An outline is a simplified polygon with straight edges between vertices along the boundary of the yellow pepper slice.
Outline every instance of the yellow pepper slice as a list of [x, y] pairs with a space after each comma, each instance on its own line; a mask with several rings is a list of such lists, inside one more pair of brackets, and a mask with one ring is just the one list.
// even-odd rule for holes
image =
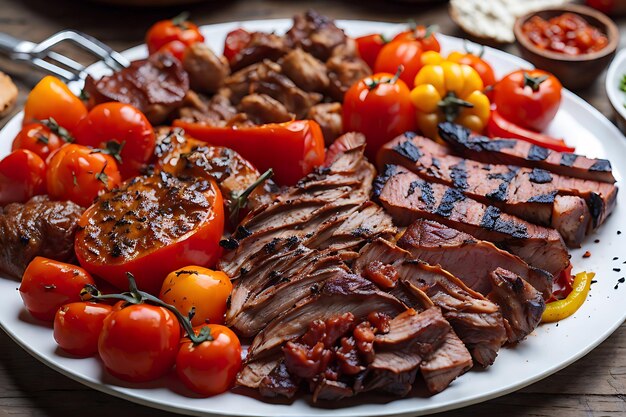
[[591, 272], [582, 272], [575, 275], [572, 292], [564, 299], [553, 302], [547, 304], [546, 309], [542, 316], [542, 321], [547, 323], [559, 321], [574, 314], [582, 305], [586, 299], [589, 291], [592, 279], [595, 277], [595, 273]]

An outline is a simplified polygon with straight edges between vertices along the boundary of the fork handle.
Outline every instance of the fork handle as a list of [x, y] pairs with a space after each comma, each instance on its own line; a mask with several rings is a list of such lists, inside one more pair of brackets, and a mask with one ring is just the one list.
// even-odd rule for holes
[[23, 41], [5, 33], [0, 33], [0, 52], [6, 55], [10, 55], [14, 53], [18, 52], [17, 48]]

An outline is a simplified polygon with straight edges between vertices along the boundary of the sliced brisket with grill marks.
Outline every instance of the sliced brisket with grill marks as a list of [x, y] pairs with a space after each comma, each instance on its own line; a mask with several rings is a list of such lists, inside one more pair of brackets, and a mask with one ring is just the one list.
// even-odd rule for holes
[[517, 256], [498, 248], [490, 242], [479, 240], [468, 234], [436, 222], [420, 219], [411, 224], [405, 231], [397, 244], [416, 258], [432, 265], [438, 265], [460, 279], [470, 288], [484, 295], [488, 295], [492, 288], [490, 274], [499, 267], [511, 271], [520, 276], [543, 294], [547, 300], [552, 294], [552, 276], [545, 271], [530, 266]]
[[559, 174], [572, 177], [611, 183], [615, 182], [610, 162], [604, 159], [595, 159], [570, 153], [561, 153], [516, 139], [492, 139], [482, 136], [474, 135], [469, 129], [454, 123], [446, 122], [439, 124], [439, 136], [461, 155], [476, 160], [488, 163], [497, 163], [544, 169]]
[[529, 223], [518, 218], [501, 212], [497, 207], [484, 205], [465, 196], [459, 189], [425, 181], [403, 167], [387, 164], [383, 173], [376, 178], [374, 185], [374, 193], [395, 222], [400, 225], [407, 225], [420, 218], [434, 220], [472, 235], [477, 238], [499, 243], [531, 265], [545, 270], [554, 275], [561, 271], [569, 265], [568, 253], [561, 237], [557, 231]]

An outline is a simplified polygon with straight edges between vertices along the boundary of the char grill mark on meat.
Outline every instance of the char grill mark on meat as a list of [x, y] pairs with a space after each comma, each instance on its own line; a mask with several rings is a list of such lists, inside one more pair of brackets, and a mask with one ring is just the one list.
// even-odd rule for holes
[[[462, 189], [464, 194], [484, 204], [491, 204], [508, 213], [537, 224], [554, 227], [559, 231], [569, 246], [578, 248], [586, 233], [600, 225], [612, 211], [616, 203], [617, 188], [613, 184], [560, 176], [538, 168], [531, 169], [502, 165], [485, 164], [446, 154], [449, 150], [427, 138], [415, 136], [410, 139], [400, 136], [384, 146], [378, 158], [379, 164], [399, 164], [419, 175], [423, 180], [436, 182]], [[405, 150], [410, 147], [417, 151], [407, 157]], [[584, 207], [586, 201], [590, 208], [596, 208], [594, 214]], [[409, 193], [415, 188], [409, 188]]]
[[35, 196], [24, 204], [16, 203], [8, 204], [4, 208], [0, 207], [0, 272], [4, 273], [16, 278], [21, 278], [25, 269], [32, 259], [39, 256], [70, 263], [74, 258], [74, 236], [78, 228], [78, 220], [83, 212], [83, 208], [71, 202], [52, 201], [46, 196]]
[[[476, 362], [484, 366], [492, 364], [500, 347], [506, 341], [506, 332], [499, 307], [478, 293], [467, 287], [462, 281], [438, 267], [429, 265], [413, 259], [410, 253], [382, 239], [378, 239], [362, 248], [352, 268], [358, 273], [362, 273], [371, 262], [380, 262], [393, 267], [397, 272], [399, 282], [416, 292], [426, 294], [433, 304], [441, 309], [445, 318], [449, 321], [456, 333], [466, 345]], [[423, 302], [424, 298], [415, 293], [416, 305], [408, 304], [414, 308], [427, 308], [429, 302]], [[405, 302], [410, 301], [410, 297], [403, 297]]]
[[545, 270], [554, 275], [566, 268], [569, 263], [568, 254], [562, 239], [557, 231], [532, 224], [502, 212], [494, 206], [486, 206], [465, 196], [457, 189], [434, 183], [431, 184], [435, 205], [426, 204], [422, 191], [415, 187], [413, 194], [407, 195], [413, 181], [421, 184], [422, 180], [415, 174], [400, 166], [388, 165], [381, 176], [377, 178], [374, 184], [375, 195], [398, 225], [407, 225], [420, 218], [434, 220], [468, 233], [477, 238], [499, 243], [531, 265]]
[[609, 161], [604, 159], [595, 159], [573, 154], [557, 152], [519, 140], [511, 139], [491, 139], [481, 136], [473, 135], [469, 129], [453, 123], [446, 122], [439, 125], [439, 133], [442, 139], [448, 143], [455, 151], [462, 155], [478, 161], [489, 163], [494, 162], [532, 168], [541, 168], [557, 174], [583, 179], [612, 183], [616, 181], [613, 175], [611, 166]]
[[509, 270], [520, 276], [543, 294], [546, 299], [550, 298], [552, 291], [552, 276], [545, 271], [530, 266], [517, 256], [498, 248], [490, 242], [479, 240], [468, 234], [432, 221], [424, 220], [418, 220], [409, 226], [398, 241], [398, 246], [410, 252], [412, 256], [432, 265], [438, 265], [460, 279], [470, 288], [484, 295], [488, 295], [492, 288], [490, 274], [499, 267]]
[[545, 302], [539, 292], [519, 276], [502, 268], [498, 268], [490, 274], [493, 289], [487, 297], [496, 303], [501, 307], [503, 315], [506, 320], [506, 324], [508, 339], [509, 343], [516, 343], [522, 340], [536, 328], [540, 322], [541, 318], [546, 306]]

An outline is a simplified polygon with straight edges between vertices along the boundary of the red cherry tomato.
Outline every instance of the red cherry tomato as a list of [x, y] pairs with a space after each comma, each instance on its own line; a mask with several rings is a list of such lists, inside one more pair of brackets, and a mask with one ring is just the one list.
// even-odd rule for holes
[[359, 37], [355, 39], [360, 57], [367, 63], [369, 67], [373, 69], [375, 65], [376, 60], [380, 52], [385, 45], [388, 41], [380, 34], [371, 34], [365, 36]]
[[60, 80], [52, 76], [46, 76], [31, 90], [25, 103], [24, 112], [23, 124], [28, 124], [33, 122], [52, 118], [61, 126], [72, 132], [77, 125], [87, 114], [87, 109], [83, 102], [71, 92], [67, 86]]
[[377, 73], [372, 76], [366, 77], [353, 85], [347, 92], [344, 98], [343, 109], [343, 125], [345, 131], [355, 131], [363, 133], [367, 139], [366, 154], [370, 160], [374, 159], [379, 148], [385, 143], [404, 132], [416, 130], [415, 111], [411, 102], [409, 89], [403, 81], [388, 73]]
[[114, 308], [113, 312], [106, 317], [98, 340], [98, 351], [107, 370], [113, 375], [121, 379], [132, 382], [142, 382], [156, 379], [164, 375], [171, 369], [175, 362], [181, 335], [180, 326], [174, 314], [162, 307], [145, 304], [137, 304], [124, 307], [124, 302], [119, 302]]
[[195, 266], [188, 266], [169, 273], [163, 283], [159, 298], [166, 303], [174, 306], [185, 316], [193, 309], [195, 313], [191, 321], [192, 325], [196, 326], [204, 324], [223, 324], [228, 299], [232, 290], [232, 283], [226, 274], [221, 271], [214, 271], [207, 268]]
[[112, 306], [106, 304], [102, 304], [91, 302], [75, 302], [64, 305], [57, 310], [54, 320], [54, 325], [53, 336], [60, 348], [73, 355], [81, 357], [87, 357], [96, 354], [98, 350], [98, 339], [102, 329], [104, 320], [112, 311]]
[[65, 144], [66, 140], [59, 134], [49, 127], [48, 122], [34, 122], [25, 125], [15, 138], [12, 144], [12, 150], [25, 149], [34, 152], [45, 161], [52, 152], [58, 149]]
[[94, 281], [85, 270], [77, 266], [41, 257], [35, 257], [25, 270], [19, 290], [25, 306], [32, 316], [40, 320], [53, 321], [57, 310], [62, 306], [68, 303], [80, 301], [80, 291], [88, 284], [94, 285]]
[[[236, 376], [241, 367], [241, 345], [236, 335], [227, 327], [220, 325], [208, 325], [213, 340], [194, 345], [188, 338], [182, 340], [176, 360], [176, 371], [179, 378], [188, 388], [200, 394], [208, 396], [215, 395], [225, 392], [233, 386]], [[194, 329], [198, 335], [200, 327]]]
[[184, 54], [187, 47], [184, 43], [178, 40], [174, 40], [167, 43], [160, 48], [159, 48], [158, 52], [164, 52], [169, 53], [182, 62]]
[[121, 179], [115, 160], [110, 156], [81, 145], [70, 144], [61, 148], [51, 155], [48, 161], [48, 168], [46, 178], [48, 193], [53, 198], [61, 200], [70, 200], [84, 207], [90, 206], [95, 198], [107, 191], [120, 185]]
[[494, 85], [496, 82], [495, 74], [491, 65], [481, 58], [480, 54], [478, 55], [471, 53], [452, 52], [447, 59], [454, 62], [467, 65], [473, 68], [479, 75], [485, 87]]
[[251, 37], [250, 33], [240, 27], [228, 33], [225, 40], [223, 55], [231, 62], [235, 57], [249, 42]]
[[46, 185], [45, 181], [46, 173], [46, 165], [42, 158], [32, 151], [24, 149], [17, 149], [0, 161], [0, 207], [10, 203], [17, 202], [21, 203], [25, 202], [35, 195], [46, 194]]
[[562, 86], [558, 79], [551, 74], [541, 70], [518, 70], [509, 74], [495, 84], [493, 92], [493, 99], [499, 114], [507, 120], [517, 125], [536, 131], [543, 131], [554, 118], [560, 105]]
[[395, 74], [399, 66], [403, 66], [403, 71], [399, 78], [411, 88], [413, 87], [415, 77], [422, 66], [421, 60], [422, 48], [419, 42], [415, 41], [396, 41], [387, 44], [383, 47], [378, 56], [375, 63], [374, 68], [374, 73], [388, 73]]
[[107, 102], [94, 107], [76, 129], [76, 143], [95, 148], [114, 150], [122, 149], [119, 153], [119, 169], [124, 179], [138, 175], [152, 156], [155, 148], [155, 136], [152, 126], [143, 113], [131, 105], [115, 102]]
[[170, 42], [175, 41], [181, 41], [186, 47], [198, 42], [204, 42], [204, 38], [195, 24], [186, 20], [186, 16], [181, 15], [176, 18], [157, 22], [149, 29], [146, 35], [146, 42], [150, 54], [154, 53]]
[[420, 43], [423, 51], [431, 51], [440, 52], [440, 45], [435, 35], [432, 27], [428, 27], [421, 25], [419, 25], [411, 29], [400, 33], [395, 36], [392, 41], [416, 41]]

